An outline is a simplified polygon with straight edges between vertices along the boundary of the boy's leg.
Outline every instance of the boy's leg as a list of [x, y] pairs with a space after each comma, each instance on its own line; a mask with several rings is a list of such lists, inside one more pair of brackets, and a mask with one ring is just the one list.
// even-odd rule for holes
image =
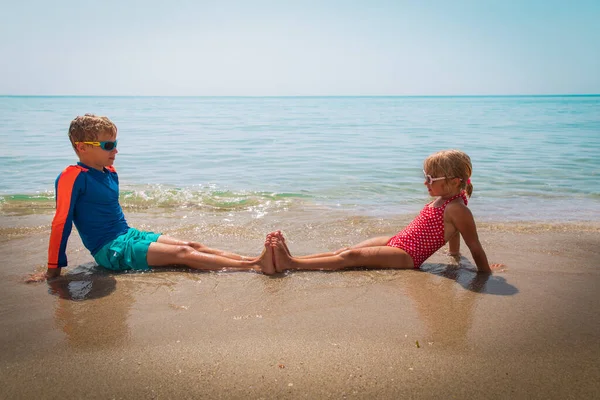
[[235, 260], [256, 261], [259, 257], [247, 257], [217, 249], [213, 249], [198, 242], [180, 240], [166, 235], [162, 235], [158, 238], [157, 242], [166, 244], [183, 246], [187, 246], [191, 247], [197, 251], [204, 253], [217, 255]]
[[257, 270], [273, 268], [272, 250], [264, 248], [261, 255], [255, 260], [238, 260], [214, 254], [200, 252], [188, 245], [170, 244], [158, 241], [150, 244], [147, 254], [147, 262], [150, 267], [163, 267], [179, 265], [183, 265], [193, 269], [206, 270]]
[[279, 269], [284, 270], [288, 269], [305, 270], [336, 270], [354, 267], [377, 268], [413, 268], [414, 265], [411, 257], [404, 251], [397, 248], [386, 246], [376, 246], [353, 248], [343, 251], [338, 254], [328, 255], [309, 258], [303, 258], [289, 257], [280, 241], [275, 241], [274, 249], [275, 263]]

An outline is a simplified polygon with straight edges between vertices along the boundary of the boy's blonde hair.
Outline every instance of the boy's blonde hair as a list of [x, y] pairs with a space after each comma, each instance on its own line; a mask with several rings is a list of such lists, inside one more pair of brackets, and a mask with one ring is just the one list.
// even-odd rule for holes
[[470, 181], [470, 179], [472, 172], [472, 165], [470, 157], [465, 153], [459, 150], [450, 149], [452, 150], [446, 150], [435, 153], [426, 158], [423, 166], [425, 171], [434, 177], [439, 177], [443, 176], [448, 179], [455, 178], [461, 178], [460, 188], [466, 191], [467, 195], [470, 197], [473, 191], [473, 187]]
[[76, 149], [75, 142], [92, 141], [97, 141], [99, 134], [106, 132], [111, 134], [116, 135], [117, 131], [117, 127], [108, 117], [102, 116], [97, 116], [93, 114], [86, 114], [83, 116], [78, 116], [71, 121], [68, 134], [73, 148]]

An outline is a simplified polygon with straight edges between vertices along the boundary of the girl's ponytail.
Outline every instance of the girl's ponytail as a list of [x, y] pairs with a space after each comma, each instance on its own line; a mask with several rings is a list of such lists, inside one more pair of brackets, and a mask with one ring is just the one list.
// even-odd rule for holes
[[473, 190], [473, 186], [470, 178], [468, 178], [466, 182], [466, 185], [465, 190], [468, 197], [470, 198], [472, 194]]

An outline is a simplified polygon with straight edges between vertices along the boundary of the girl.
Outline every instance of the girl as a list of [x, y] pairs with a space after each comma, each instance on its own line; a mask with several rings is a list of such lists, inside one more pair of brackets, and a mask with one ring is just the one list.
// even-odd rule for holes
[[[467, 207], [468, 199], [472, 193], [473, 187], [470, 180], [472, 165], [468, 155], [458, 150], [448, 150], [438, 152], [428, 157], [424, 162], [425, 185], [429, 193], [435, 200], [427, 204], [416, 218], [403, 230], [393, 237], [378, 237], [367, 240], [349, 248], [344, 248], [334, 252], [292, 258], [281, 232], [273, 232], [268, 235], [266, 241], [272, 247], [274, 258], [274, 265], [263, 269], [263, 273], [270, 274], [287, 270], [336, 270], [352, 267], [383, 268], [419, 268], [423, 262], [449, 241], [450, 255], [459, 255], [460, 234], [469, 248], [479, 272], [490, 273], [491, 269], [485, 252], [479, 240], [473, 215]], [[503, 264], [493, 264], [492, 268], [499, 267]]]

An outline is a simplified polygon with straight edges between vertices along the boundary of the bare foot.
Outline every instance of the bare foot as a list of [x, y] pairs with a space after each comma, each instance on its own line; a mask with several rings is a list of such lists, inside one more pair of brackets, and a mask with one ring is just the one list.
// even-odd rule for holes
[[[289, 256], [291, 257], [290, 253], [285, 244], [285, 241], [282, 234], [281, 235], [281, 231], [274, 231], [267, 234], [266, 239], [265, 245], [270, 246], [272, 250], [276, 245], [277, 240], [278, 241], [283, 241], [286, 250]], [[275, 258], [273, 259], [275, 271], [279, 273], [283, 272], [283, 270], [282, 269], [278, 267], [276, 259]]]
[[292, 257], [291, 252], [290, 252], [285, 239], [281, 231], [277, 231], [276, 230], [275, 235], [283, 245], [284, 248], [289, 257]]
[[284, 243], [276, 237], [271, 241], [271, 245], [273, 249], [274, 255], [274, 259], [277, 271], [280, 272], [290, 269], [291, 263], [292, 261], [290, 256], [286, 250]]
[[270, 234], [268, 234], [264, 244], [265, 247], [262, 254], [258, 259], [257, 262], [259, 265], [262, 272], [267, 275], [273, 275], [276, 271], [275, 267], [273, 254], [273, 250], [271, 246], [271, 239]]
[[273, 243], [276, 232], [277, 231], [269, 232], [266, 236], [265, 243], [264, 242], [266, 251], [270, 251], [273, 257], [273, 265], [274, 271], [277, 271], [277, 268], [276, 261], [273, 254], [273, 249], [274, 243]]
[[[286, 254], [287, 254], [289, 258], [292, 258], [292, 254], [289, 249], [281, 231], [276, 231], [274, 232], [273, 233], [274, 237], [282, 244]], [[278, 267], [276, 260], [275, 262], [275, 269], [277, 272], [281, 272], [286, 271], [283, 269]]]

